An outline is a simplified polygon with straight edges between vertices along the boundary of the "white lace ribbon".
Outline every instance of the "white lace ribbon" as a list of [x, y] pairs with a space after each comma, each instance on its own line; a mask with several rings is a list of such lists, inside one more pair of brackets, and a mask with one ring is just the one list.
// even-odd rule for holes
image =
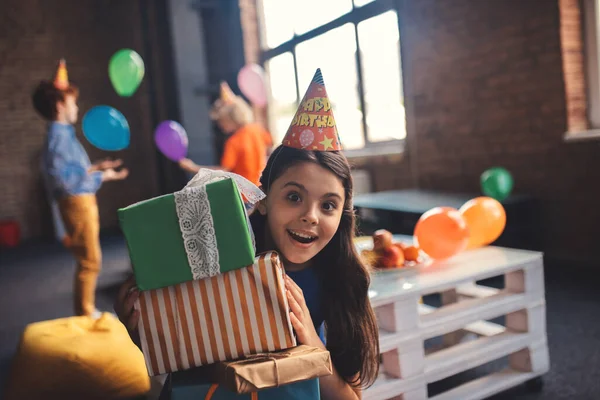
[[205, 186], [205, 185], [216, 181], [230, 178], [235, 182], [238, 188], [239, 192], [245, 196], [247, 200], [247, 202], [253, 205], [257, 203], [265, 197], [265, 193], [253, 183], [240, 175], [229, 172], [206, 169], [201, 169], [187, 184], [184, 189], [190, 187]]
[[185, 249], [192, 274], [194, 280], [206, 278], [220, 273], [219, 256], [215, 231], [208, 197], [205, 185], [200, 187], [186, 188], [185, 189], [174, 193], [175, 204]]
[[[174, 193], [176, 210], [190, 268], [194, 279], [201, 279], [216, 275], [220, 272], [219, 255], [210, 204], [206, 190], [206, 185], [224, 179], [232, 179], [238, 188], [240, 195], [240, 200], [243, 204], [242, 193], [247, 200], [247, 204], [253, 205], [265, 197], [264, 193], [250, 181], [236, 174], [227, 172], [202, 169], [182, 190]], [[246, 207], [244, 207], [245, 214], [254, 251], [255, 251], [255, 240]]]

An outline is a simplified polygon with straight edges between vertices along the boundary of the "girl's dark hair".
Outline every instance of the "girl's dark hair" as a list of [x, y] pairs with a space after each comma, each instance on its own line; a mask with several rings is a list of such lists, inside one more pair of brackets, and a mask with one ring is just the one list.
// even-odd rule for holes
[[[320, 266], [315, 270], [322, 278], [322, 297], [327, 339], [327, 348], [330, 352], [334, 366], [340, 375], [351, 385], [367, 387], [373, 384], [377, 376], [379, 368], [379, 353], [378, 330], [376, 319], [368, 297], [370, 278], [368, 270], [361, 261], [353, 242], [355, 231], [355, 217], [352, 200], [353, 184], [350, 167], [343, 153], [331, 151], [327, 152], [309, 151], [280, 146], [270, 156], [260, 180], [263, 189], [268, 195], [271, 184], [290, 167], [302, 162], [309, 162], [317, 164], [331, 171], [342, 181], [345, 192], [345, 201], [339, 228], [330, 242], [315, 258], [315, 263]], [[257, 212], [252, 215], [252, 225], [256, 232], [257, 250], [265, 252], [262, 232], [266, 227], [265, 218]]]
[[41, 81], [34, 90], [32, 94], [32, 100], [34, 108], [42, 117], [48, 121], [54, 121], [57, 116], [57, 103], [64, 102], [67, 95], [73, 95], [77, 97], [79, 93], [77, 87], [70, 85], [67, 89], [63, 90], [56, 88], [52, 82], [48, 81]]

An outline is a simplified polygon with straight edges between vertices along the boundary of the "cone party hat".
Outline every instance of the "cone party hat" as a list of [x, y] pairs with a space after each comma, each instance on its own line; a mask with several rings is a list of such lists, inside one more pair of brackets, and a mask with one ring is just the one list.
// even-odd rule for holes
[[282, 142], [284, 146], [305, 150], [324, 151], [341, 151], [341, 145], [331, 105], [320, 69], [317, 69], [301, 102]]
[[68, 74], [67, 72], [66, 63], [65, 59], [61, 59], [58, 66], [55, 77], [54, 82], [54, 86], [58, 89], [62, 90], [66, 90], [69, 86]]
[[232, 104], [236, 96], [235, 95], [229, 86], [225, 81], [221, 81], [220, 86], [220, 99], [226, 104]]

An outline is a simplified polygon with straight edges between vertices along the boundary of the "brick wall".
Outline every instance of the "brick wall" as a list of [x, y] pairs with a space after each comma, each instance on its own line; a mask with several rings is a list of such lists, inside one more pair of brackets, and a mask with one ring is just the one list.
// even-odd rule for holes
[[412, 88], [406, 99], [414, 105], [414, 129], [409, 133], [413, 142], [411, 149], [419, 185], [423, 187], [451, 191], [478, 191], [480, 173], [490, 166], [501, 165], [510, 170], [515, 178], [515, 192], [532, 194], [541, 200], [542, 225], [538, 228], [548, 255], [595, 260], [600, 254], [596, 249], [600, 231], [600, 209], [597, 205], [600, 198], [600, 148], [596, 142], [565, 143], [562, 138], [567, 129], [567, 115], [561, 44], [559, 3], [555, 0], [524, 1], [520, 0], [450, 1], [421, 0], [403, 2], [402, 18], [403, 28], [404, 64], [409, 65]]
[[134, 49], [145, 58], [140, 9], [145, 1], [119, 1], [105, 0], [99, 1], [55, 0], [48, 2], [29, 0], [3, 0], [0, 5], [0, 107], [2, 118], [0, 129], [0, 218], [15, 218], [20, 222], [24, 239], [51, 235], [52, 229], [39, 172], [38, 157], [45, 135], [45, 122], [33, 112], [30, 99], [31, 90], [40, 79], [52, 77], [58, 58], [66, 57], [70, 79], [81, 88], [80, 117], [93, 105], [108, 104], [120, 110], [126, 117], [130, 125], [132, 137], [130, 149], [109, 155], [89, 146], [81, 134], [80, 124], [77, 126], [78, 134], [92, 159], [109, 156], [122, 157], [132, 172], [126, 182], [107, 183], [98, 193], [102, 227], [116, 227], [116, 209], [157, 193], [156, 155], [152, 141], [153, 128], [150, 116], [149, 86], [145, 80], [136, 95], [127, 99], [119, 98], [112, 89], [107, 73], [108, 60], [117, 49], [128, 47]]

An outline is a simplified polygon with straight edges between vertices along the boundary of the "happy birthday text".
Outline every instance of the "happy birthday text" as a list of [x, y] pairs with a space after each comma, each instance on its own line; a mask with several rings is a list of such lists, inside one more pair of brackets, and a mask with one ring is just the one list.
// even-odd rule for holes
[[314, 112], [324, 111], [325, 112], [331, 110], [331, 105], [328, 98], [322, 97], [315, 97], [303, 101], [300, 107], [303, 112], [295, 114], [292, 125], [299, 126], [305, 126], [321, 128], [330, 127], [334, 127], [335, 123], [334, 116], [314, 114]]

